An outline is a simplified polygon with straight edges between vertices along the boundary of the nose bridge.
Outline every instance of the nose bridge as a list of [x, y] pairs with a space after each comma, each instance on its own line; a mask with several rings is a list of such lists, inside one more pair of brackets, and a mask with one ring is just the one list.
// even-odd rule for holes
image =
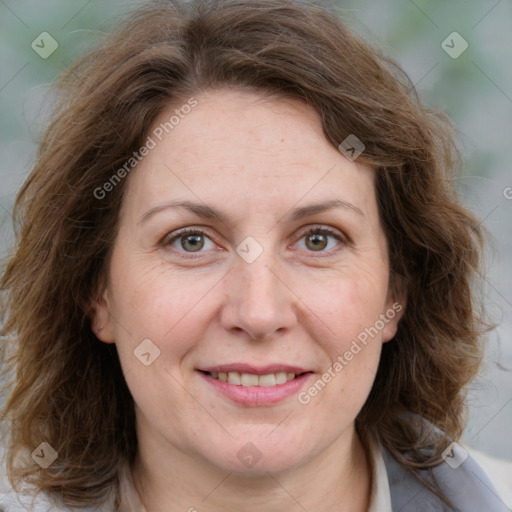
[[229, 323], [231, 328], [236, 327], [245, 331], [255, 338], [263, 339], [271, 336], [274, 332], [291, 326], [295, 317], [293, 310], [293, 295], [285, 284], [284, 274], [271, 248], [266, 248], [253, 261], [249, 262], [241, 256], [236, 260], [233, 271], [229, 273], [229, 280], [227, 294], [229, 298]]
[[275, 270], [276, 265], [272, 258], [264, 258], [261, 255], [261, 260], [249, 264], [244, 262], [240, 264], [240, 276], [241, 282], [246, 286], [242, 287], [244, 291], [243, 296], [249, 299], [251, 298], [256, 301], [260, 301], [260, 309], [264, 310], [266, 305], [270, 308], [273, 302], [279, 301], [282, 290], [279, 290], [283, 285]]

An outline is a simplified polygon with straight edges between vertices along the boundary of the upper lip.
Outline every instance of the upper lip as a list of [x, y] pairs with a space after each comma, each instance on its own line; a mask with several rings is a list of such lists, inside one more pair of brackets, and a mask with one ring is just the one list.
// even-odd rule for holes
[[201, 371], [206, 372], [222, 372], [226, 373], [233, 372], [261, 375], [271, 374], [273, 373], [282, 372], [298, 374], [305, 373], [311, 371], [298, 366], [293, 366], [279, 363], [256, 367], [252, 365], [244, 363], [233, 363], [229, 364], [224, 364], [207, 367], [197, 368]]

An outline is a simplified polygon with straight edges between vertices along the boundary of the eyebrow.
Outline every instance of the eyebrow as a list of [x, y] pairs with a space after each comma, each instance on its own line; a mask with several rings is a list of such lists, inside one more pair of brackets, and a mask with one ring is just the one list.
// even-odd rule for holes
[[[187, 200], [178, 200], [160, 205], [150, 209], [142, 216], [138, 223], [140, 224], [146, 221], [151, 217], [160, 212], [167, 209], [183, 207], [193, 213], [198, 217], [211, 219], [216, 218], [227, 225], [230, 225], [229, 216], [224, 212], [214, 207], [204, 204], [194, 202]], [[282, 218], [287, 218], [291, 221], [297, 221], [309, 216], [337, 208], [342, 208], [359, 215], [365, 217], [363, 211], [355, 205], [340, 199], [333, 199], [322, 202], [297, 208], [287, 214]]]

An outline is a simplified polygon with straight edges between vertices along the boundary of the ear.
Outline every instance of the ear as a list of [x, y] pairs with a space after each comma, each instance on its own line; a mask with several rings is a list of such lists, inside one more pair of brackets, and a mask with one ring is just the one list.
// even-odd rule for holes
[[91, 328], [98, 339], [106, 343], [114, 343], [114, 332], [111, 311], [111, 306], [108, 295], [108, 291], [106, 288], [105, 291], [94, 300], [91, 305], [90, 317], [91, 321]]
[[393, 339], [398, 329], [399, 320], [403, 317], [406, 308], [407, 298], [405, 290], [402, 286], [398, 287], [393, 283], [388, 291], [388, 297], [386, 303], [386, 308], [381, 317], [385, 324], [382, 333], [382, 342], [384, 343]]

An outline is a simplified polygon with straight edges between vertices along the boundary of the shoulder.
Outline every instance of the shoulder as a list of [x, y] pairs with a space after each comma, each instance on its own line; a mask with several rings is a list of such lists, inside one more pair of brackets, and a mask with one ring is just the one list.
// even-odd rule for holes
[[479, 464], [493, 484], [499, 495], [503, 500], [509, 509], [512, 510], [512, 462], [499, 459], [478, 451], [467, 445], [463, 445], [464, 447], [472, 457]]
[[[510, 511], [482, 468], [470, 454], [467, 450], [457, 443], [452, 443], [446, 454], [445, 461], [432, 469], [432, 474], [445, 494], [452, 502], [456, 510], [466, 512], [505, 512]], [[437, 495], [431, 491], [416, 477], [414, 473], [403, 468], [387, 451], [383, 449], [383, 455], [387, 470], [393, 509], [403, 512], [410, 512], [420, 510], [424, 512], [447, 512], [451, 510]], [[417, 470], [417, 474], [430, 482], [434, 481], [428, 470]]]

